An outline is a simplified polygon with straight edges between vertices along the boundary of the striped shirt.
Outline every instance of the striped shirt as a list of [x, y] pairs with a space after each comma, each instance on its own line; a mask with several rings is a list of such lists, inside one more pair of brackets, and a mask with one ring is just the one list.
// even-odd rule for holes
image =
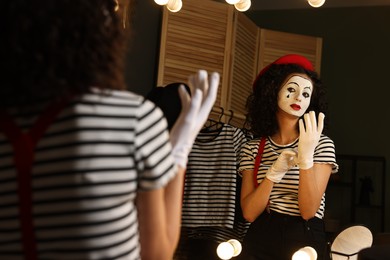
[[199, 133], [190, 153], [186, 173], [182, 215], [182, 225], [190, 237], [206, 238], [221, 242], [232, 238], [241, 239], [245, 233], [247, 228], [241, 216], [241, 210], [237, 202], [239, 199], [239, 191], [240, 187], [237, 182], [239, 152], [247, 140], [241, 130], [225, 123], [220, 131], [214, 132], [203, 132]]
[[[138, 190], [151, 190], [165, 186], [175, 173], [166, 121], [160, 109], [142, 97], [125, 91], [112, 91], [105, 93], [93, 88], [92, 92], [73, 99], [66, 105], [37, 144], [31, 173], [33, 224], [39, 259], [140, 259], [140, 251], [137, 212], [134, 202]], [[23, 259], [19, 218], [22, 213], [18, 211], [17, 174], [13, 161], [13, 149], [6, 137], [0, 131], [0, 259]], [[12, 114], [15, 121], [21, 129], [28, 130], [39, 115], [40, 111], [32, 111], [27, 114]]]
[[[293, 167], [284, 176], [280, 183], [275, 183], [271, 192], [269, 200], [270, 204], [270, 209], [281, 213], [296, 216], [300, 216], [298, 201], [299, 169], [298, 167]], [[271, 138], [267, 138], [257, 176], [257, 182], [260, 183], [265, 177], [267, 171], [278, 157], [283, 150], [290, 149], [297, 149], [299, 139], [295, 140], [293, 143], [285, 145], [279, 145], [273, 142]], [[336, 162], [335, 149], [333, 141], [329, 137], [322, 135], [316, 148], [314, 154], [314, 163], [332, 164], [332, 174], [338, 172], [338, 166]], [[250, 170], [254, 169], [255, 158], [258, 152], [259, 146], [259, 139], [254, 139], [248, 142], [247, 142], [241, 152], [240, 164], [239, 171]], [[324, 193], [321, 200], [320, 206], [315, 215], [317, 217], [321, 219], [323, 218], [325, 209], [325, 193]]]

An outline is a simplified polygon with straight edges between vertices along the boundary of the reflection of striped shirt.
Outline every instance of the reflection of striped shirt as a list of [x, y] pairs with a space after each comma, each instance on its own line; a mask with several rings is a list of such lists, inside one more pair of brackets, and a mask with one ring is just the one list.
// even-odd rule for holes
[[[163, 186], [173, 177], [175, 173], [166, 121], [155, 105], [141, 97], [128, 92], [113, 91], [108, 94], [101, 94], [96, 89], [93, 93], [84, 95], [72, 101], [65, 107], [37, 145], [32, 172], [34, 226], [40, 259], [139, 259], [140, 255], [137, 214], [134, 202], [138, 190], [152, 190]], [[16, 173], [12, 158], [12, 148], [0, 131], [0, 259], [21, 259], [22, 255], [21, 251]], [[33, 111], [28, 119], [20, 114], [14, 116], [19, 125], [28, 130], [36, 119], [37, 111]]]
[[241, 214], [241, 210], [237, 203], [239, 199], [239, 193], [237, 183], [238, 156], [242, 145], [247, 141], [241, 130], [232, 126], [225, 124], [220, 132], [201, 132], [197, 137], [190, 154], [186, 172], [182, 220], [182, 226], [188, 229], [189, 234], [196, 235], [197, 231], [210, 238], [214, 238], [219, 237], [218, 241], [233, 237], [238, 238], [245, 230], [239, 218]]
[[[300, 216], [298, 204], [299, 167], [293, 167], [284, 176], [280, 183], [275, 183], [270, 195], [270, 209], [278, 212], [295, 216]], [[260, 183], [265, 177], [267, 171], [283, 150], [288, 149], [297, 149], [299, 139], [288, 145], [278, 145], [269, 138], [267, 138], [264, 149], [261, 162], [257, 176], [258, 183]], [[323, 163], [332, 165], [332, 173], [336, 173], [338, 170], [338, 166], [336, 163], [334, 142], [329, 137], [322, 135], [314, 153], [314, 163]], [[259, 139], [254, 139], [247, 143], [242, 150], [239, 171], [248, 170], [253, 170], [255, 158], [257, 154], [259, 146]], [[319, 208], [315, 216], [323, 219], [325, 207], [325, 194], [323, 194]]]

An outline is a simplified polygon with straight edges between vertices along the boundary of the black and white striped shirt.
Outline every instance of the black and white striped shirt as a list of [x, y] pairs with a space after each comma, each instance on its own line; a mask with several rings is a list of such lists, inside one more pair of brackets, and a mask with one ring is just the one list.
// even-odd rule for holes
[[199, 133], [190, 153], [186, 173], [182, 215], [182, 225], [187, 231], [190, 236], [207, 238], [220, 242], [232, 238], [241, 239], [245, 233], [247, 226], [242, 222], [243, 218], [240, 218], [241, 210], [237, 203], [239, 199], [239, 187], [237, 183], [239, 152], [247, 140], [241, 130], [226, 123], [219, 132], [203, 132]]
[[[298, 201], [299, 167], [293, 167], [284, 176], [280, 183], [275, 183], [271, 192], [269, 200], [270, 204], [270, 209], [281, 213], [296, 216], [300, 216]], [[299, 138], [289, 145], [277, 145], [271, 138], [267, 138], [264, 149], [260, 166], [259, 167], [257, 175], [257, 180], [259, 184], [265, 177], [267, 171], [278, 157], [282, 151], [287, 149], [292, 150], [297, 149]], [[314, 163], [332, 164], [332, 174], [338, 172], [338, 166], [336, 162], [335, 147], [333, 142], [329, 137], [322, 135], [316, 148], [314, 154]], [[248, 142], [241, 151], [241, 155], [239, 171], [241, 172], [245, 170], [253, 170], [256, 156], [259, 148], [259, 139], [253, 139]], [[325, 194], [323, 194], [319, 208], [315, 215], [317, 217], [323, 219], [325, 208]]]
[[[175, 172], [166, 121], [160, 109], [142, 97], [125, 91], [113, 91], [102, 93], [96, 89], [92, 89], [92, 93], [76, 97], [65, 106], [36, 146], [32, 172], [33, 223], [37, 244], [39, 259], [140, 259], [140, 252], [137, 213], [134, 201], [138, 190], [150, 190], [162, 187], [174, 176]], [[0, 131], [0, 259], [22, 259], [18, 204], [17, 187], [17, 174], [13, 161], [13, 149], [6, 137]], [[31, 127], [40, 112], [32, 110], [29, 115], [16, 114], [12, 115], [20, 127], [26, 130]]]

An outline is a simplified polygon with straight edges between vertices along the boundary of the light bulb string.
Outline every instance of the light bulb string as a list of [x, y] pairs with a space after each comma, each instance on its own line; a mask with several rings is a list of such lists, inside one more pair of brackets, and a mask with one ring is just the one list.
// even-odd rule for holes
[[[182, 4], [183, 6], [182, 0], [154, 0], [156, 4], [163, 6], [166, 6], [169, 11], [173, 12], [177, 12], [182, 9]], [[247, 11], [250, 8], [251, 4], [251, 0], [225, 0], [228, 4], [233, 5], [234, 5], [235, 9], [241, 12]], [[326, 0], [307, 0], [310, 6], [316, 8], [320, 7], [324, 4]]]
[[[161, 6], [166, 6], [168, 10], [172, 12], [176, 12], [180, 11], [183, 5], [182, 0], [154, 0], [155, 3]], [[247, 11], [250, 8], [251, 4], [251, 0], [224, 0], [229, 4], [234, 5], [235, 9], [241, 12]]]

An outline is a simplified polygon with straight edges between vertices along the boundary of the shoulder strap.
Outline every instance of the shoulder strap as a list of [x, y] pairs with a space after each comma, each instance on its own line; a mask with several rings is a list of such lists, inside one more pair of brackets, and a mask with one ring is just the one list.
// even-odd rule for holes
[[262, 156], [264, 149], [266, 139], [267, 138], [263, 137], [260, 139], [258, 152], [255, 161], [254, 170], [254, 174], [253, 174], [255, 186], [256, 187], [258, 186], [257, 177], [258, 169], [260, 165], [262, 157]]
[[18, 184], [17, 189], [19, 201], [19, 221], [21, 228], [22, 246], [25, 259], [33, 260], [38, 259], [35, 233], [34, 231], [32, 199], [32, 178], [31, 173], [34, 160], [34, 152], [36, 145], [47, 129], [65, 105], [70, 98], [65, 98], [61, 101], [52, 103], [37, 120], [29, 132], [24, 133], [17, 125], [11, 117], [4, 111], [0, 111], [0, 130], [6, 136], [13, 147], [14, 154], [13, 158], [17, 174], [17, 180]]

